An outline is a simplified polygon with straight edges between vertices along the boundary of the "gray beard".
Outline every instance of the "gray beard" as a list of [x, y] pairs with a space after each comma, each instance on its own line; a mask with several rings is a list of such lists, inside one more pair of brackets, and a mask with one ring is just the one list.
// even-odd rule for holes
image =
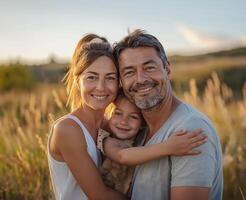
[[140, 101], [136, 100], [134, 101], [137, 107], [141, 109], [142, 110], [147, 110], [151, 109], [156, 106], [160, 104], [163, 101], [164, 97], [159, 94], [160, 95], [157, 95], [153, 97], [147, 98], [149, 99], [139, 100]]

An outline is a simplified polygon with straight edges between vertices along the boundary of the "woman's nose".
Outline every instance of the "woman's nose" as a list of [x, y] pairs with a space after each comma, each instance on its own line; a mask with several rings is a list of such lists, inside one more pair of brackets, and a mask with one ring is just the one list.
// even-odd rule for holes
[[96, 88], [97, 90], [101, 91], [105, 89], [105, 84], [104, 80], [100, 80], [100, 78], [97, 83]]

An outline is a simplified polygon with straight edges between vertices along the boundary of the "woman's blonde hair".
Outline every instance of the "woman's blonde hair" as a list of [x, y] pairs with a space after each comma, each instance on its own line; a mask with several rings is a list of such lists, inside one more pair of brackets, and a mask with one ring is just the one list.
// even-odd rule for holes
[[109, 58], [116, 64], [112, 51], [111, 45], [108, 42], [104, 37], [99, 37], [98, 35], [94, 34], [88, 34], [81, 38], [76, 47], [70, 64], [68, 68], [68, 71], [63, 80], [65, 81], [66, 88], [68, 95], [67, 105], [69, 105], [72, 110], [73, 110], [81, 106], [83, 101], [80, 95], [80, 91], [78, 85], [78, 79], [82, 72], [86, 69], [97, 59], [102, 56], [106, 56]]

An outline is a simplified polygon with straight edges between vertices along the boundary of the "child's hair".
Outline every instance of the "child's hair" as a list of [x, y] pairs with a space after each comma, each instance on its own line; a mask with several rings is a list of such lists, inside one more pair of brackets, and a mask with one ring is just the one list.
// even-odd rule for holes
[[115, 102], [110, 103], [106, 109], [105, 108], [105, 113], [104, 115], [107, 120], [109, 120], [110, 119], [112, 115], [114, 110], [115, 110], [116, 106], [115, 103], [119, 100], [124, 98], [128, 99], [127, 98], [124, 93], [122, 88], [119, 88], [117, 92], [117, 95], [114, 101]]
[[95, 60], [102, 56], [106, 56], [112, 60], [115, 65], [116, 63], [115, 58], [114, 58], [111, 46], [106, 39], [95, 34], [88, 34], [81, 38], [77, 45], [73, 54], [73, 56], [66, 75], [64, 78], [68, 95], [67, 105], [69, 105], [72, 110], [77, 108], [81, 106], [83, 102], [80, 95], [80, 91], [78, 87], [78, 81], [79, 77], [83, 71], [87, 69]]
[[119, 88], [117, 92], [117, 96], [114, 102], [116, 102], [120, 100], [121, 99], [125, 99], [129, 100], [125, 95], [122, 87], [120, 88]]

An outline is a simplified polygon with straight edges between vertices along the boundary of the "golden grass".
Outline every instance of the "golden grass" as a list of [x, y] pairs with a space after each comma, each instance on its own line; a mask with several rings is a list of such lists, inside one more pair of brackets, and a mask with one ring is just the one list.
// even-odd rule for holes
[[0, 139], [0, 199], [52, 199], [51, 189], [49, 179], [49, 175], [46, 158], [46, 148], [47, 134], [51, 125], [55, 118], [67, 112], [65, 106], [66, 96], [63, 88], [56, 88], [49, 86], [45, 86], [40, 88], [37, 88], [36, 93], [14, 94], [8, 94], [3, 98], [1, 98], [0, 111], [1, 114], [0, 121], [1, 132]]
[[[35, 89], [34, 93], [17, 93], [13, 92], [1, 96], [0, 101], [0, 125], [1, 129], [0, 140], [0, 199], [13, 200], [31, 199], [40, 200], [54, 199], [52, 194], [46, 157], [46, 145], [49, 129], [54, 120], [68, 112], [68, 110], [65, 106], [66, 100], [65, 92], [63, 87], [46, 85]], [[208, 81], [204, 94], [198, 97], [198, 91], [195, 80], [190, 80], [190, 88], [189, 92], [185, 92], [181, 97], [185, 101], [190, 103], [209, 116], [215, 124], [220, 136], [224, 155], [224, 199], [244, 199], [244, 193], [246, 186], [246, 92], [246, 86], [242, 89], [243, 97], [242, 101], [233, 99], [233, 92], [226, 86], [220, 82], [217, 75], [213, 74], [212, 79]]]

